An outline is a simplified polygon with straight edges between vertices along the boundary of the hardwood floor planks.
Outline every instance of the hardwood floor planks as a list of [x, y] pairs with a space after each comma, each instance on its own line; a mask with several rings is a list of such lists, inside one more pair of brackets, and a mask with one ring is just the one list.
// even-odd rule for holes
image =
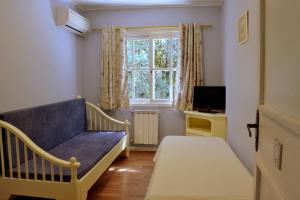
[[[117, 158], [115, 162], [111, 166], [100, 178], [89, 191], [87, 200], [142, 200], [144, 199], [154, 166], [153, 159], [155, 152], [147, 152], [131, 151], [129, 159], [123, 158]], [[11, 200], [43, 200], [43, 198], [23, 197], [12, 197]]]
[[129, 159], [123, 158], [118, 158], [106, 172], [102, 176], [95, 184], [90, 190], [88, 196], [88, 200], [143, 200], [145, 196], [147, 189], [149, 181], [151, 177], [154, 165], [153, 160], [152, 162], [155, 152], [144, 152], [132, 151]]

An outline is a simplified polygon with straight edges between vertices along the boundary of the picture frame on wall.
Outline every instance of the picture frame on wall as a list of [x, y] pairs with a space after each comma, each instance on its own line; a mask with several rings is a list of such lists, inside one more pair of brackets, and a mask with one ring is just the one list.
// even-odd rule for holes
[[238, 44], [241, 45], [247, 42], [248, 41], [249, 33], [249, 27], [248, 23], [249, 17], [249, 12], [247, 11], [243, 13], [238, 20]]

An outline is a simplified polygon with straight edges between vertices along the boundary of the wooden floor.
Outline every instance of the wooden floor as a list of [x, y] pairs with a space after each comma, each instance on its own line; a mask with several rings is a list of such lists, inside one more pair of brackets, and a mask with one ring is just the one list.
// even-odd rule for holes
[[154, 152], [142, 152], [134, 151], [130, 153], [130, 159], [122, 158], [118, 158], [106, 172], [102, 176], [95, 184], [90, 190], [88, 196], [88, 200], [143, 200], [146, 192], [151, 175], [153, 170], [154, 164], [152, 161], [154, 156]]
[[[153, 170], [154, 164], [152, 161], [154, 156], [154, 152], [145, 152], [131, 151], [129, 159], [123, 158], [117, 158], [115, 162], [111, 166], [100, 178], [89, 191], [88, 196], [88, 200], [143, 200], [145, 196], [149, 181]], [[42, 200], [42, 198], [22, 197], [13, 197], [10, 199], [19, 200]]]

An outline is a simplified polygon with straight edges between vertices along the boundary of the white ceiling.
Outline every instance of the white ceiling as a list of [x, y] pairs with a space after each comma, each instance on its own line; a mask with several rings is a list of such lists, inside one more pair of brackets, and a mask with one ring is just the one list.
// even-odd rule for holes
[[223, 0], [69, 0], [70, 2], [74, 4], [81, 9], [86, 11], [91, 10], [96, 10], [115, 9], [125, 8], [158, 7], [175, 7], [196, 6], [219, 6], [222, 4]]

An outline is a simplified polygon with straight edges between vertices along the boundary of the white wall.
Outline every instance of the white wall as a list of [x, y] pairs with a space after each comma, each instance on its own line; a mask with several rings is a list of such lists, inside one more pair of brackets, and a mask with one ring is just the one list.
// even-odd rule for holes
[[[254, 138], [250, 139], [246, 127], [246, 123], [255, 123], [255, 116], [259, 95], [259, 32], [258, 28], [259, 14], [259, 0], [225, 0], [222, 8], [223, 30], [223, 67], [225, 71], [225, 84], [227, 88], [227, 94], [226, 105], [228, 120], [228, 142], [239, 157], [250, 171], [253, 173], [255, 161]], [[239, 46], [237, 40], [237, 19], [247, 10], [249, 10], [249, 41], [243, 45]]]
[[73, 98], [78, 94], [82, 93], [82, 76], [83, 54], [82, 49], [84, 40], [61, 28], [56, 27], [54, 19], [54, 7], [58, 4], [63, 3], [63, 1], [47, 0], [28, 0], [24, 1], [16, 0], [1, 0], [0, 3], [0, 102], [0, 112], [49, 103]]
[[[214, 28], [208, 28], [204, 30], [203, 40], [204, 42], [204, 47], [205, 85], [224, 85], [222, 63], [221, 65], [222, 45], [220, 11], [220, 7], [197, 7], [195, 8], [164, 8], [113, 10], [105, 11], [99, 11], [87, 12], [85, 16], [90, 19], [93, 27], [101, 27], [105, 25], [142, 26], [168, 26], [179, 25], [179, 23], [193, 23], [212, 24]], [[100, 53], [101, 42], [100, 37], [100, 33], [94, 32], [85, 40], [84, 57], [84, 70], [83, 79], [84, 97], [93, 102], [98, 103], [101, 95], [100, 86], [101, 60]], [[159, 137], [162, 138], [166, 135], [182, 135], [185, 131], [185, 117], [183, 113], [171, 108], [133, 108], [129, 109], [123, 109], [109, 114], [119, 119], [129, 119], [131, 123], [130, 132], [133, 133], [133, 123], [131, 111], [135, 109], [156, 109], [160, 110]]]

